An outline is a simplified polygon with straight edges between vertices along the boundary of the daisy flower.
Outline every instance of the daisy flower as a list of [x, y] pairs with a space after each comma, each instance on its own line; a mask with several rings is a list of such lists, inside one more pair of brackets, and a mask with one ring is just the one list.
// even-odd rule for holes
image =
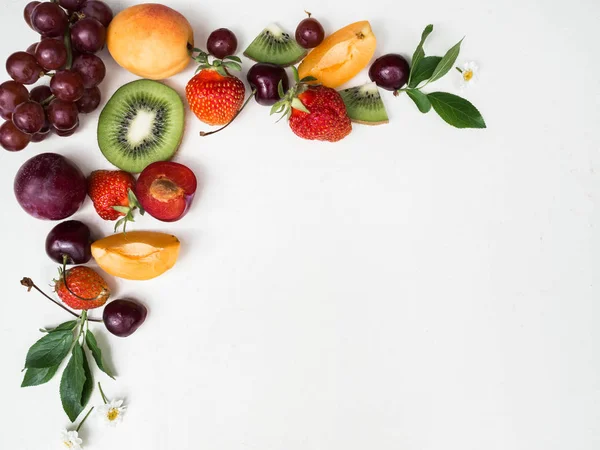
[[77, 431], [67, 431], [66, 429], [61, 432], [61, 440], [63, 444], [64, 448], [71, 450], [82, 450], [82, 444], [83, 442], [81, 438], [79, 438]]
[[123, 418], [126, 408], [123, 404], [123, 400], [114, 400], [102, 405], [97, 408], [97, 412], [101, 417], [104, 423], [108, 425], [115, 426], [122, 422]]
[[467, 62], [461, 68], [457, 67], [456, 69], [461, 73], [461, 88], [465, 88], [477, 82], [479, 78], [479, 69], [478, 65], [474, 62]]

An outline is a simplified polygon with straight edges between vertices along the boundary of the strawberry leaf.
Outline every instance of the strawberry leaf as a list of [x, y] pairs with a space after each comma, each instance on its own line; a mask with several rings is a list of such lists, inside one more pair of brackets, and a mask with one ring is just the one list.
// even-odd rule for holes
[[226, 60], [227, 59], [241, 63], [242, 61], [239, 57], [231, 55], [226, 57], [222, 59]]
[[292, 109], [293, 108], [302, 111], [306, 113], [311, 113], [301, 101], [299, 98], [295, 97], [294, 97], [291, 102]]
[[227, 61], [229, 62], [224, 62], [222, 65], [227, 68], [233, 70], [241, 71], [242, 69], [241, 63], [240, 65], [239, 63], [232, 61]]
[[111, 208], [117, 211], [126, 215], [130, 212], [131, 208], [124, 206], [114, 206]]
[[280, 80], [278, 84], [278, 94], [280, 98], [281, 98], [285, 97], [285, 93], [283, 87], [283, 80]]

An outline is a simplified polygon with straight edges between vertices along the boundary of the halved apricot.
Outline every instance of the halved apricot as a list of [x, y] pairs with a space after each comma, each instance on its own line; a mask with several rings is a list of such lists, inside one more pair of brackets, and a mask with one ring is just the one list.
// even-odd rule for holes
[[310, 76], [314, 77], [322, 84], [328, 87], [335, 88], [345, 83], [351, 79], [367, 66], [375, 51], [376, 45], [376, 38], [368, 21], [361, 21], [349, 25], [328, 36], [321, 44], [311, 51], [307, 57], [303, 60], [298, 69], [300, 78]]

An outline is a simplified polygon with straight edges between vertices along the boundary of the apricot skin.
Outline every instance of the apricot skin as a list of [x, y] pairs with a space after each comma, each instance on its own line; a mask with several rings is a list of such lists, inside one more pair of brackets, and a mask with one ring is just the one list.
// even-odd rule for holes
[[140, 4], [126, 9], [116, 15], [108, 27], [107, 38], [107, 44], [109, 52], [116, 62], [129, 71], [141, 77], [154, 80], [166, 79], [184, 70], [190, 61], [188, 50], [188, 44], [193, 47], [194, 42], [193, 31], [190, 24], [185, 17], [178, 12], [166, 6], [158, 4]]

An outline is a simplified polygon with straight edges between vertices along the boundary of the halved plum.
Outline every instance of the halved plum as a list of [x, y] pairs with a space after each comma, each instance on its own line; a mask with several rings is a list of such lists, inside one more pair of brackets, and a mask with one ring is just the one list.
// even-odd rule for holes
[[191, 169], [184, 165], [174, 162], [164, 162], [160, 161], [151, 164], [142, 171], [137, 181], [135, 190], [138, 200], [142, 206], [152, 217], [165, 222], [172, 222], [181, 219], [189, 210], [197, 188], [197, 179]]

